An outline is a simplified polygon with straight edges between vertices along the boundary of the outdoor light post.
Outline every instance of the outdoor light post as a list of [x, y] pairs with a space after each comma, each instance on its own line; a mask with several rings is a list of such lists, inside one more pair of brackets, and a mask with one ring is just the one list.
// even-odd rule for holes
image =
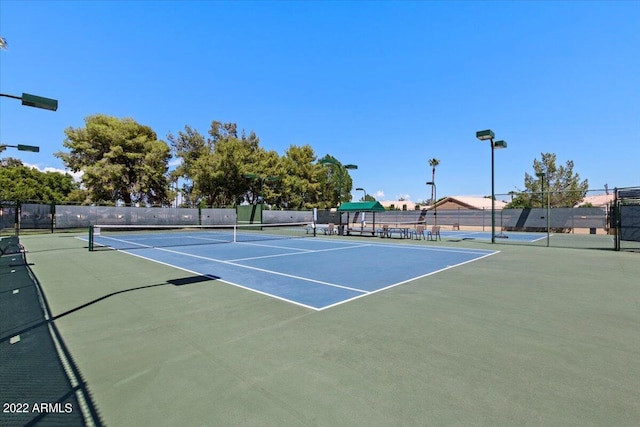
[[[336, 168], [338, 172], [338, 206], [340, 206], [342, 202], [342, 184], [343, 174], [346, 173], [346, 170], [354, 170], [358, 169], [358, 166], [354, 164], [349, 164], [343, 165], [338, 161], [334, 159], [330, 158], [326, 158], [319, 161], [320, 164], [325, 165], [329, 165]], [[338, 234], [343, 235], [342, 217], [342, 213], [338, 212], [339, 220]]]
[[[550, 245], [550, 192], [547, 187], [547, 205], [546, 220], [547, 226], [546, 224], [547, 234], [547, 247], [551, 246]], [[546, 173], [540, 172], [535, 175], [541, 179], [542, 191], [542, 205], [544, 208], [544, 184]]]
[[40, 150], [38, 146], [25, 145], [21, 144], [15, 145], [0, 144], [0, 152], [4, 151], [7, 147], [16, 148], [20, 151], [24, 151], [37, 152]]
[[489, 140], [491, 144], [491, 200], [492, 206], [491, 210], [492, 226], [492, 232], [491, 239], [492, 243], [495, 243], [495, 178], [494, 157], [494, 153], [495, 149], [499, 149], [508, 147], [506, 141], [500, 140], [494, 142], [495, 135], [494, 132], [489, 129], [485, 130], [476, 132], [476, 138], [482, 141]]
[[425, 185], [429, 185], [433, 187], [434, 200], [433, 204], [434, 210], [434, 226], [437, 225], [437, 188], [435, 182], [431, 181], [429, 181], [425, 183], [427, 184]]
[[338, 205], [342, 204], [342, 194], [343, 174], [348, 170], [354, 170], [358, 169], [358, 166], [354, 164], [349, 164], [343, 165], [336, 160], [330, 158], [326, 158], [319, 161], [320, 164], [327, 165], [327, 164], [337, 168], [338, 172]]
[[22, 105], [43, 109], [52, 111], [56, 111], [58, 107], [58, 102], [57, 100], [24, 93], [20, 96], [13, 95], [0, 93], [0, 96], [9, 98], [18, 99], [22, 101]]
[[546, 173], [542, 172], [538, 172], [540, 173], [536, 173], [536, 175], [541, 181], [541, 207], [544, 208], [544, 179], [546, 175]]
[[357, 188], [354, 190], [359, 191], [363, 191], [364, 193], [364, 201], [366, 201], [367, 193], [365, 189], [363, 188]]

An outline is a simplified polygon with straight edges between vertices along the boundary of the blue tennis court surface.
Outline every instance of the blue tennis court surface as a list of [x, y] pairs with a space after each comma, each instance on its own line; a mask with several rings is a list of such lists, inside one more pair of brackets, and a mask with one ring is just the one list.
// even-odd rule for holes
[[[119, 236], [115, 243], [131, 248], [130, 240], [135, 240], [135, 249], [121, 249], [126, 253], [221, 281], [282, 300], [316, 310], [321, 310], [356, 299], [447, 269], [492, 255], [497, 251], [398, 244], [384, 244], [372, 241], [315, 238], [301, 239], [284, 239], [222, 244], [213, 242], [207, 243], [206, 238], [200, 237], [199, 244], [182, 246], [177, 242], [165, 247], [157, 247], [150, 241], [146, 243], [143, 235]], [[105, 237], [98, 237], [96, 243], [111, 244]]]

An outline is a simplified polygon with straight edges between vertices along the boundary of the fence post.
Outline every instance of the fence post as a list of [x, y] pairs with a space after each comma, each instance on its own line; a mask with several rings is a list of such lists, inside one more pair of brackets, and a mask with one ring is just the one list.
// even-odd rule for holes
[[52, 235], [54, 233], [55, 223], [55, 202], [51, 202], [50, 206], [51, 224], [51, 231]]

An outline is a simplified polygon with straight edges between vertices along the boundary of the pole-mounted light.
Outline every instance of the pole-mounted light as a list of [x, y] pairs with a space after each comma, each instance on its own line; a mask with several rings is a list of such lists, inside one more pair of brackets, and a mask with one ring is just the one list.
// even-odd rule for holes
[[40, 148], [37, 146], [26, 145], [22, 144], [14, 145], [0, 144], [0, 152], [9, 147], [14, 148], [16, 148], [20, 151], [39, 152]]
[[437, 187], [434, 181], [429, 181], [425, 184], [432, 186], [434, 190], [434, 199], [433, 203], [434, 211], [434, 226], [437, 225]]
[[491, 210], [492, 220], [492, 232], [491, 239], [492, 243], [495, 243], [495, 176], [494, 157], [494, 153], [495, 149], [507, 148], [507, 144], [506, 141], [500, 140], [494, 142], [495, 135], [493, 131], [489, 129], [485, 130], [479, 131], [476, 132], [476, 138], [482, 141], [489, 140], [491, 143], [491, 200], [492, 206]]
[[0, 94], [2, 96], [21, 100], [23, 105], [52, 111], [56, 111], [58, 107], [58, 101], [55, 99], [48, 98], [30, 94], [24, 93], [23, 92], [22, 96], [18, 96], [7, 94]]

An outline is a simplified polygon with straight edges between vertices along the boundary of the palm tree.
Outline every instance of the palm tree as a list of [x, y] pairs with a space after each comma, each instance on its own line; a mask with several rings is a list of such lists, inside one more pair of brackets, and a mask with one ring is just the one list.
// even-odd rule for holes
[[[435, 175], [436, 167], [439, 165], [440, 161], [435, 158], [431, 158], [433, 159], [429, 159], [428, 163], [432, 168], [432, 178], [431, 182], [435, 182]], [[431, 188], [431, 197], [432, 203], [435, 203], [434, 197], [435, 197], [434, 193], [435, 189], [433, 185]]]

